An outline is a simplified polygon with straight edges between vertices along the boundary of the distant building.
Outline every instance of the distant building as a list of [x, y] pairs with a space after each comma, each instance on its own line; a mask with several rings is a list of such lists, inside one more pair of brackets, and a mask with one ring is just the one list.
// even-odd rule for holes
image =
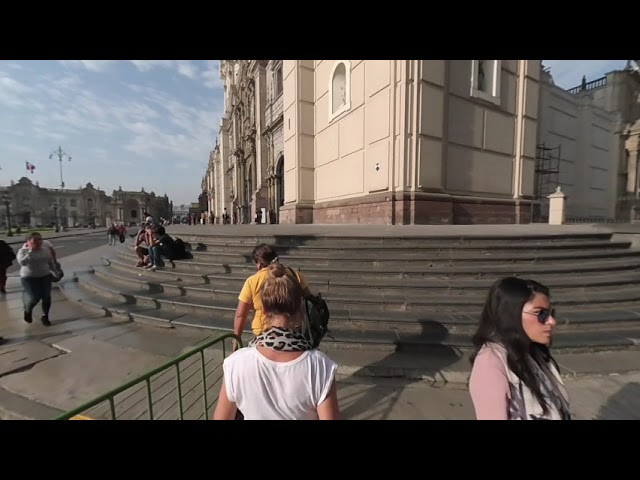
[[630, 220], [631, 210], [640, 206], [640, 177], [639, 173], [640, 155], [640, 74], [637, 68], [630, 64], [624, 69], [611, 72], [602, 77], [589, 81], [584, 77], [581, 84], [566, 91], [553, 83], [552, 73], [544, 70], [541, 77], [535, 191], [536, 202], [540, 205], [534, 209], [534, 220], [544, 221], [548, 213], [548, 196], [558, 185], [567, 196], [567, 221], [577, 221]]
[[[137, 192], [131, 191], [115, 190], [110, 197], [104, 191], [94, 187], [90, 182], [85, 187], [77, 189], [59, 189], [43, 188], [26, 177], [22, 177], [17, 183], [12, 182], [10, 186], [0, 187], [0, 197], [8, 195], [10, 202], [11, 224], [15, 226], [34, 227], [52, 225], [56, 223], [56, 210], [59, 225], [67, 227], [82, 226], [104, 226], [114, 222], [128, 225], [141, 223], [145, 209], [156, 218], [172, 218], [172, 205], [167, 196], [156, 196], [155, 192], [146, 193], [144, 188]], [[3, 208], [0, 217], [0, 224], [6, 225], [6, 213]]]
[[188, 215], [189, 211], [189, 205], [179, 204], [181, 205], [175, 206], [174, 204], [173, 211], [173, 216], [181, 219], [187, 215]]

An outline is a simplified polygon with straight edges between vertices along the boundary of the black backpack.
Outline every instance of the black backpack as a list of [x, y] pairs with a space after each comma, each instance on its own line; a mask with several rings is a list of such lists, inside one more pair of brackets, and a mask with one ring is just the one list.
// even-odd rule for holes
[[186, 248], [186, 246], [183, 240], [179, 238], [175, 239], [174, 247], [173, 245], [174, 251], [175, 259], [187, 259], [189, 255], [188, 254]]
[[[311, 295], [303, 300], [306, 317], [308, 321], [308, 328], [304, 328], [303, 334], [315, 349], [317, 349], [324, 337], [328, 335], [332, 339], [328, 325], [330, 317], [330, 312], [327, 303], [322, 297], [320, 293], [316, 295]], [[298, 277], [292, 268], [288, 268], [297, 280]]]
[[191, 257], [190, 253], [187, 251], [185, 242], [181, 239], [177, 237], [172, 243], [167, 253], [171, 261], [176, 260], [180, 260], [192, 258]]
[[4, 258], [5, 261], [8, 262], [8, 265], [11, 265], [16, 258], [16, 255], [13, 249], [4, 241], [0, 239], [0, 264], [2, 264]]

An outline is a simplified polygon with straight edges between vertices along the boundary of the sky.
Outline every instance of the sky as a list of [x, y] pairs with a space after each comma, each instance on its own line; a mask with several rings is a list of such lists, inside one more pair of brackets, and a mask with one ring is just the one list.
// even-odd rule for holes
[[[57, 157], [48, 158], [60, 146], [72, 159], [63, 158], [63, 176], [66, 188], [79, 188], [89, 182], [111, 194], [114, 189], [154, 191], [158, 195], [167, 194], [176, 206], [197, 201], [209, 154], [215, 143], [223, 107], [223, 95], [217, 60], [101, 60], [27, 61], [1, 60], [0, 66], [0, 186], [26, 176], [43, 187], [60, 188], [60, 164]], [[626, 60], [544, 60], [544, 65], [550, 67], [555, 83], [564, 88], [576, 87], [584, 74], [591, 81], [612, 70], [624, 67]], [[36, 166], [33, 175], [26, 170], [26, 161]]]

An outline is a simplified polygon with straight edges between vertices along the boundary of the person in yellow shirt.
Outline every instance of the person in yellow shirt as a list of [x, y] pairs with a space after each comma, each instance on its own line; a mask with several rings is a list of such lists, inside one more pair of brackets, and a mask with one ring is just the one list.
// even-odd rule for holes
[[[262, 308], [260, 293], [264, 283], [268, 276], [266, 267], [273, 263], [279, 263], [278, 259], [278, 255], [273, 247], [267, 244], [262, 244], [255, 247], [253, 251], [252, 257], [258, 271], [246, 280], [240, 293], [238, 299], [239, 300], [234, 320], [234, 333], [239, 336], [242, 335], [249, 312], [253, 309], [255, 312], [251, 327], [254, 335], [258, 337], [268, 326], [268, 322]], [[306, 280], [302, 274], [294, 270], [303, 290], [303, 294], [305, 298], [309, 297], [311, 294]], [[234, 351], [238, 348], [234, 340]]]

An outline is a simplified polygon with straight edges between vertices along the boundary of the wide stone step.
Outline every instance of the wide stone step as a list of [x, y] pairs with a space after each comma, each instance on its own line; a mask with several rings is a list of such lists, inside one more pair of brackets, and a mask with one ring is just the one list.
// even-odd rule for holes
[[[369, 265], [357, 268], [353, 267], [347, 270], [341, 268], [331, 267], [310, 266], [300, 270], [310, 279], [316, 279], [328, 281], [332, 279], [353, 277], [366, 279], [385, 278], [429, 278], [435, 275], [464, 276], [476, 278], [483, 276], [493, 275], [497, 277], [516, 273], [522, 276], [532, 276], [547, 273], [568, 273], [575, 274], [600, 271], [626, 270], [640, 268], [640, 256], [627, 258], [588, 260], [570, 263], [560, 261], [542, 264], [511, 265], [507, 263], [487, 261], [461, 266], [456, 262], [446, 266], [436, 266], [428, 268], [408, 266], [404, 268], [393, 266], [378, 268]], [[175, 262], [177, 272], [183, 272], [212, 274], [221, 273], [229, 273], [250, 275], [256, 272], [255, 266], [247, 264], [239, 265], [200, 262], [195, 260], [179, 260]], [[135, 265], [137, 258], [134, 254], [126, 251], [121, 251], [117, 254], [122, 258], [131, 262]]]
[[[418, 295], [409, 295], [401, 291], [377, 289], [370, 290], [359, 296], [340, 291], [324, 292], [324, 297], [331, 307], [350, 311], [355, 310], [396, 311], [400, 312], [423, 311], [432, 307], [455, 307], [455, 311], [459, 311], [461, 307], [475, 307], [480, 310], [486, 298], [486, 292], [478, 291], [470, 295], [465, 290], [422, 292]], [[154, 293], [162, 293], [170, 296], [181, 295], [190, 298], [236, 302], [240, 290], [221, 287], [217, 284], [197, 283], [186, 284], [181, 281], [162, 281], [146, 275], [153, 272], [141, 271], [137, 274], [114, 271], [107, 267], [96, 267], [95, 274], [107, 282]], [[595, 292], [588, 292], [580, 288], [553, 293], [554, 305], [558, 308], [569, 306], [584, 306], [588, 305], [640, 301], [640, 289], [636, 286], [616, 287], [609, 289], [602, 288]]]
[[[421, 334], [405, 334], [394, 332], [368, 330], [366, 331], [343, 333], [337, 343], [356, 345], [380, 345], [391, 344], [395, 345], [397, 351], [406, 352], [416, 352], [427, 351], [434, 348], [451, 347], [459, 349], [470, 349], [472, 344], [471, 339], [472, 333], [450, 334], [446, 332]], [[553, 347], [555, 351], [568, 349], [575, 350], [588, 346], [592, 349], [611, 349], [633, 347], [640, 343], [640, 328], [628, 327], [623, 329], [614, 329], [607, 331], [560, 331], [553, 334]]]
[[[402, 256], [392, 250], [378, 256], [369, 256], [353, 257], [349, 255], [336, 255], [329, 250], [324, 256], [317, 255], [309, 256], [305, 253], [297, 252], [290, 255], [286, 254], [279, 254], [280, 261], [285, 264], [303, 268], [312, 267], [327, 267], [338, 268], [343, 270], [367, 268], [426, 268], [455, 265], [459, 266], [485, 264], [489, 262], [502, 262], [514, 265], [527, 264], [542, 264], [561, 261], [566, 264], [570, 264], [587, 260], [598, 259], [640, 257], [640, 250], [622, 249], [608, 251], [599, 249], [587, 250], [573, 250], [546, 252], [534, 252], [472, 251], [461, 252], [454, 249], [426, 252], [407, 252]], [[254, 268], [254, 263], [250, 253], [231, 253], [215, 251], [208, 252], [192, 252], [193, 260], [197, 262], [218, 264], [249, 265]]]
[[242, 244], [254, 246], [262, 243], [266, 243], [283, 247], [303, 245], [308, 246], [325, 246], [332, 247], [338, 244], [342, 248], [385, 247], [389, 248], [408, 247], [415, 247], [429, 244], [454, 246], [471, 244], [478, 245], [505, 245], [516, 242], [537, 245], [553, 243], [572, 243], [602, 241], [609, 241], [613, 235], [608, 232], [575, 234], [569, 235], [560, 233], [492, 235], [473, 235], [471, 230], [467, 230], [464, 235], [412, 235], [407, 233], [399, 235], [388, 234], [374, 235], [309, 235], [299, 234], [295, 235], [265, 234], [266, 235], [242, 233], [239, 229], [236, 234], [213, 234], [209, 232], [205, 235], [181, 233], [178, 229], [171, 229], [167, 231], [172, 237], [181, 238], [183, 241], [198, 245]]
[[[359, 304], [349, 303], [327, 299], [331, 311], [332, 321], [345, 323], [345, 328], [369, 328], [379, 326], [383, 328], [401, 328], [420, 329], [430, 323], [446, 324], [452, 327], [466, 327], [476, 324], [482, 305], [441, 305], [429, 304], [421, 308], [405, 309], [391, 308], [387, 305], [370, 305], [368, 309]], [[162, 288], [142, 290], [133, 285], [122, 286], [88, 273], [78, 275], [81, 287], [88, 291], [108, 300], [116, 300], [144, 308], [159, 309], [208, 318], [214, 318], [232, 322], [238, 300], [233, 295], [217, 292], [218, 298], [199, 298], [189, 295], [186, 290], [166, 291]], [[591, 324], [637, 320], [640, 316], [639, 300], [623, 302], [581, 303], [573, 307], [558, 310], [556, 317], [559, 324]]]
[[[306, 277], [312, 290], [324, 293], [333, 292], [355, 294], [370, 294], [372, 290], [380, 289], [402, 293], [410, 290], [412, 296], [421, 295], [425, 292], [463, 291], [469, 294], [485, 294], [496, 279], [482, 275], [477, 278], [452, 278], [443, 276], [416, 280], [404, 278], [396, 278], [376, 280], [367, 279], [365, 283], [361, 278], [321, 280]], [[248, 275], [238, 274], [210, 274], [196, 273], [168, 267], [154, 272], [135, 267], [135, 263], [119, 257], [105, 259], [113, 269], [126, 274], [143, 275], [162, 281], [171, 282], [178, 281], [187, 284], [209, 284], [219, 288], [240, 291]], [[558, 274], [536, 275], [535, 279], [549, 286], [554, 293], [569, 289], [586, 289], [590, 287], [596, 287], [603, 290], [608, 288], [615, 289], [619, 286], [625, 286], [640, 283], [640, 269], [634, 269], [610, 272], [595, 272], [589, 275], [578, 276]]]
[[[418, 352], [425, 353], [444, 348], [471, 348], [470, 339], [474, 329], [472, 325], [463, 330], [455, 330], [434, 320], [425, 322], [420, 331], [410, 331], [399, 329], [374, 327], [370, 324], [364, 328], [331, 319], [332, 338], [326, 338], [322, 345], [347, 348], [352, 347], [362, 348], [387, 346], [399, 352]], [[132, 320], [159, 326], [184, 326], [211, 329], [221, 331], [231, 331], [233, 327], [233, 318], [222, 315], [209, 315], [157, 308], [153, 306], [129, 303], [127, 300], [105, 299], [97, 299], [74, 282], [67, 282], [61, 287], [67, 297], [91, 308], [99, 304], [101, 309], [108, 315], [129, 315]], [[640, 329], [635, 324], [621, 323], [608, 329], [560, 329], [554, 336], [554, 349], [603, 349], [622, 348], [637, 345], [640, 340]], [[244, 332], [249, 333], [248, 324]]]
[[[452, 242], [426, 243], [406, 247], [401, 245], [387, 246], [359, 244], [346, 246], [338, 242], [330, 246], [308, 245], [293, 245], [271, 244], [279, 255], [298, 255], [314, 258], [322, 258], [332, 256], [343, 258], [356, 258], [363, 257], [376, 258], [390, 254], [397, 257], [442, 254], [448, 252], [453, 255], [476, 255], [483, 252], [509, 252], [525, 254], [534, 254], [581, 250], [612, 251], [629, 248], [631, 243], [627, 241], [590, 240], [586, 241], [545, 242], [537, 243], [512, 241], [507, 243], [488, 242], [481, 244], [465, 242], [452, 244]], [[220, 253], [244, 255], [250, 257], [255, 245], [243, 243], [211, 243], [187, 242], [193, 253]]]

